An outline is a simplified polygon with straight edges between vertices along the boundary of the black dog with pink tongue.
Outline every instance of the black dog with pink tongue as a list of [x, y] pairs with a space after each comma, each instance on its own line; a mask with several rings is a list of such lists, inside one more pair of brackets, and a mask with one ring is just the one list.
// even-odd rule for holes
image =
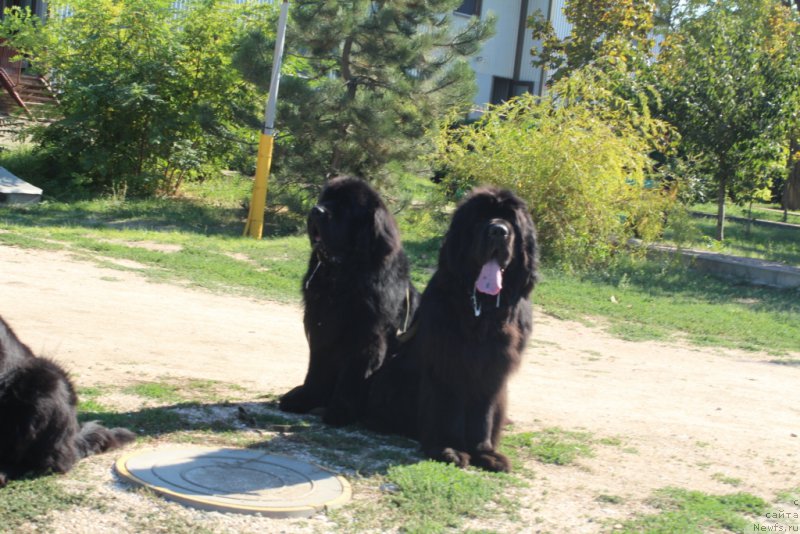
[[534, 226], [524, 202], [508, 190], [482, 188], [473, 192], [456, 210], [440, 250], [438, 267], [422, 296], [410, 336], [394, 357], [371, 379], [366, 425], [380, 431], [404, 434], [419, 440], [424, 453], [432, 458], [462, 466], [473, 465], [492, 471], [510, 471], [509, 460], [497, 450], [506, 416], [507, 379], [519, 364], [532, 328], [530, 296], [536, 281], [537, 249]]

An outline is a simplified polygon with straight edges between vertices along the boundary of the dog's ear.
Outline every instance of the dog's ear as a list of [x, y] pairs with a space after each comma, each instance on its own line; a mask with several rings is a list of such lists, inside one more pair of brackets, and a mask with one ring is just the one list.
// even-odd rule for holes
[[399, 230], [393, 217], [386, 207], [380, 202], [370, 208], [371, 213], [364, 224], [359, 228], [356, 243], [356, 253], [370, 259], [382, 259], [400, 248]]
[[516, 211], [516, 216], [517, 220], [515, 225], [520, 235], [520, 249], [523, 269], [525, 273], [523, 277], [521, 290], [523, 294], [527, 295], [531, 292], [538, 280], [538, 248], [536, 240], [536, 228], [527, 210], [524, 206]]
[[400, 242], [399, 231], [392, 215], [385, 206], [380, 205], [375, 208], [372, 223], [372, 252], [381, 258], [400, 248]]
[[472, 228], [471, 221], [473, 217], [472, 206], [464, 202], [454, 213], [440, 248], [439, 261], [439, 269], [446, 273], [455, 284], [470, 284], [466, 279], [464, 262], [468, 255], [467, 247], [473, 236], [468, 234]]

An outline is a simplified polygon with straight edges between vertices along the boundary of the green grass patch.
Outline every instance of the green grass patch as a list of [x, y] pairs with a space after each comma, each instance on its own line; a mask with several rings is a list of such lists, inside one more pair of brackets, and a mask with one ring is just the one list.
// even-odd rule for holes
[[[697, 232], [683, 246], [691, 248], [707, 249], [711, 251], [784, 263], [795, 266], [800, 266], [800, 228], [784, 228], [758, 225], [732, 220], [726, 220], [724, 242], [715, 241], [716, 231], [716, 220], [711, 218], [697, 218], [691, 222]], [[762, 210], [754, 211], [754, 217], [764, 220], [774, 220], [782, 218], [781, 214]], [[747, 218], [747, 214], [740, 208], [733, 206], [728, 211], [728, 215]], [[716, 214], [716, 206], [706, 205], [692, 208], [702, 212]], [[789, 222], [800, 223], [800, 217], [794, 217]], [[665, 237], [670, 238], [669, 231]]]
[[105, 406], [98, 399], [105, 393], [102, 387], [85, 387], [77, 389], [78, 401], [78, 412], [101, 412], [106, 411]]
[[396, 485], [396, 490], [389, 498], [396, 511], [396, 516], [402, 519], [403, 527], [406, 532], [432, 533], [459, 528], [467, 518], [481, 517], [487, 514], [492, 506], [498, 505], [498, 498], [507, 484], [505, 477], [476, 471], [459, 469], [451, 465], [432, 461], [423, 461], [416, 464], [389, 468], [386, 477], [390, 484]]
[[575, 462], [580, 457], [593, 457], [593, 446], [596, 442], [591, 433], [580, 431], [569, 431], [555, 427], [540, 431], [511, 434], [504, 437], [501, 443], [503, 452], [506, 452], [515, 464], [519, 464], [522, 459], [530, 457], [544, 464], [569, 465]]
[[776, 498], [778, 502], [782, 503], [793, 504], [800, 503], [800, 486], [799, 486], [792, 489], [780, 492], [778, 494]]
[[721, 473], [715, 473], [711, 475], [711, 478], [721, 483], [729, 485], [735, 487], [737, 487], [741, 485], [743, 481], [739, 478], [728, 476]]
[[[306, 268], [309, 246], [307, 238], [299, 234], [259, 240], [241, 238], [243, 215], [236, 209], [206, 205], [188, 199], [120, 202], [107, 200], [83, 201], [70, 204], [46, 203], [30, 206], [0, 206], [0, 229], [8, 230], [0, 235], [0, 243], [18, 246], [51, 250], [62, 249], [88, 259], [106, 258], [137, 262], [147, 268], [138, 272], [158, 281], [181, 281], [216, 291], [229, 292], [283, 301], [298, 301], [300, 281]], [[125, 269], [106, 261], [103, 266]]]
[[534, 301], [542, 306], [545, 312], [560, 318], [583, 321], [589, 317], [602, 318], [610, 331], [623, 338], [636, 341], [652, 339], [658, 340], [683, 339], [697, 345], [734, 347], [749, 350], [765, 350], [779, 355], [800, 348], [800, 303], [798, 292], [737, 284], [685, 269], [668, 262], [629, 260], [605, 271], [574, 275], [545, 268], [543, 281], [535, 290]]
[[18, 531], [24, 526], [30, 529], [33, 524], [35, 530], [46, 531], [49, 523], [48, 514], [53, 514], [76, 507], [88, 504], [87, 497], [83, 494], [65, 490], [58, 482], [55, 477], [44, 477], [10, 481], [7, 486], [0, 490], [0, 531], [7, 532], [13, 532]]
[[[783, 210], [779, 204], [754, 204], [751, 211], [748, 206], [740, 206], [728, 203], [726, 206], [726, 215], [735, 217], [750, 218], [767, 221], [778, 222], [786, 222], [792, 224], [800, 224], [800, 213], [789, 211], [787, 215], [787, 221], [783, 220]], [[716, 203], [707, 203], [705, 204], [698, 204], [691, 206], [691, 210], [709, 214], [716, 215], [717, 211], [717, 207]]]
[[175, 385], [153, 382], [145, 382], [126, 387], [123, 391], [128, 394], [135, 395], [148, 399], [158, 401], [164, 403], [175, 402], [181, 400], [181, 396], [179, 393], [179, 388]]
[[651, 501], [652, 505], [661, 511], [657, 514], [647, 515], [623, 524], [623, 529], [617, 529], [613, 531], [628, 534], [637, 533], [660, 534], [702, 534], [710, 532], [743, 532], [749, 525], [752, 529], [753, 518], [764, 514], [768, 508], [768, 504], [758, 497], [745, 493], [718, 496], [676, 488], [666, 488], [658, 491]]

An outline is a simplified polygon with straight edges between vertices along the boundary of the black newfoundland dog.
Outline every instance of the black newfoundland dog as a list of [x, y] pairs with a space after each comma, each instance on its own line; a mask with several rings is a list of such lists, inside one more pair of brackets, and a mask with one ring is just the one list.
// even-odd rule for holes
[[371, 379], [366, 424], [379, 431], [405, 434], [420, 441], [423, 452], [431, 458], [464, 467], [471, 464], [492, 471], [510, 471], [509, 460], [496, 450], [505, 423], [507, 379], [518, 366], [532, 327], [530, 295], [536, 281], [537, 255], [535, 229], [524, 202], [507, 190], [485, 188], [476, 190], [457, 208], [440, 250], [438, 268], [424, 292], [409, 336], [396, 355]]
[[95, 422], [79, 424], [76, 417], [77, 397], [73, 386], [64, 370], [51, 360], [35, 356], [29, 348], [19, 340], [6, 322], [0, 317], [0, 487], [6, 485], [8, 480], [28, 474], [36, 475], [51, 472], [64, 473], [71, 469], [79, 459], [119, 447], [134, 440], [136, 435], [123, 428], [107, 429]]
[[401, 246], [397, 224], [379, 196], [367, 183], [357, 178], [344, 176], [330, 180], [308, 217], [308, 232], [312, 249], [308, 269], [303, 279], [304, 323], [310, 350], [309, 366], [304, 383], [285, 394], [280, 401], [280, 409], [291, 412], [304, 413], [324, 407], [323, 422], [334, 425], [350, 424], [362, 416], [366, 399], [366, 379], [381, 366], [387, 353], [396, 350], [397, 333], [408, 327], [419, 297], [409, 278], [409, 263]]

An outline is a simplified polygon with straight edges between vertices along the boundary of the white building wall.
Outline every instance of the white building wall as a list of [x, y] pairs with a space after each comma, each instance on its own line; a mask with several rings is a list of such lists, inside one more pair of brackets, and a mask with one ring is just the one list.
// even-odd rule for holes
[[562, 39], [569, 35], [571, 31], [571, 25], [567, 20], [563, 10], [564, 6], [564, 0], [558, 0], [553, 2], [554, 6], [551, 15], [551, 22], [554, 28], [556, 35], [559, 39]]
[[[542, 69], [533, 66], [532, 62], [534, 58], [531, 51], [534, 47], [538, 49], [541, 45], [540, 40], [534, 40], [532, 34], [532, 30], [526, 28], [523, 46], [521, 50], [522, 57], [520, 63], [520, 79], [534, 81], [533, 94], [541, 94], [542, 84], [543, 84]], [[530, 0], [526, 17], [529, 17], [538, 11], [546, 17], [551, 16], [551, 11], [558, 7], [554, 5], [551, 9], [551, 4], [562, 4], [564, 0], [553, 1], [549, 0]]]
[[[539, 43], [532, 38], [532, 31], [525, 25], [526, 19], [538, 10], [551, 20], [558, 37], [562, 38], [569, 34], [570, 28], [563, 13], [564, 0], [528, 0], [526, 12], [522, 15], [521, 10], [523, 0], [483, 0], [481, 14], [482, 19], [492, 12], [496, 17], [495, 35], [486, 42], [480, 51], [471, 61], [471, 66], [475, 72], [478, 89], [475, 101], [476, 107], [481, 108], [491, 102], [494, 77], [511, 79], [517, 82], [533, 82], [533, 93], [541, 94], [542, 85], [546, 78], [540, 69], [532, 66], [531, 49]], [[453, 25], [465, 25], [470, 18], [454, 12], [453, 17]], [[521, 47], [518, 42], [519, 31], [523, 31]], [[525, 18], [520, 25], [520, 16]], [[518, 72], [514, 73], [516, 65]]]
[[471, 62], [472, 66], [475, 71], [478, 90], [475, 100], [476, 105], [480, 107], [491, 101], [493, 82], [494, 77], [512, 78], [514, 73], [516, 41], [518, 30], [520, 6], [521, 0], [484, 0], [482, 7], [482, 19], [490, 13], [496, 15], [495, 35], [485, 43], [480, 53]]
[[[520, 0], [482, 0], [481, 18], [485, 19], [488, 13], [492, 13], [496, 15], [495, 35], [486, 41], [480, 51], [471, 59], [470, 63], [476, 75], [477, 93], [474, 101], [479, 108], [491, 100], [493, 77], [497, 76], [507, 78], [513, 77], [517, 31], [519, 22]], [[452, 13], [453, 25], [463, 28], [468, 22], [470, 17], [457, 13]]]

